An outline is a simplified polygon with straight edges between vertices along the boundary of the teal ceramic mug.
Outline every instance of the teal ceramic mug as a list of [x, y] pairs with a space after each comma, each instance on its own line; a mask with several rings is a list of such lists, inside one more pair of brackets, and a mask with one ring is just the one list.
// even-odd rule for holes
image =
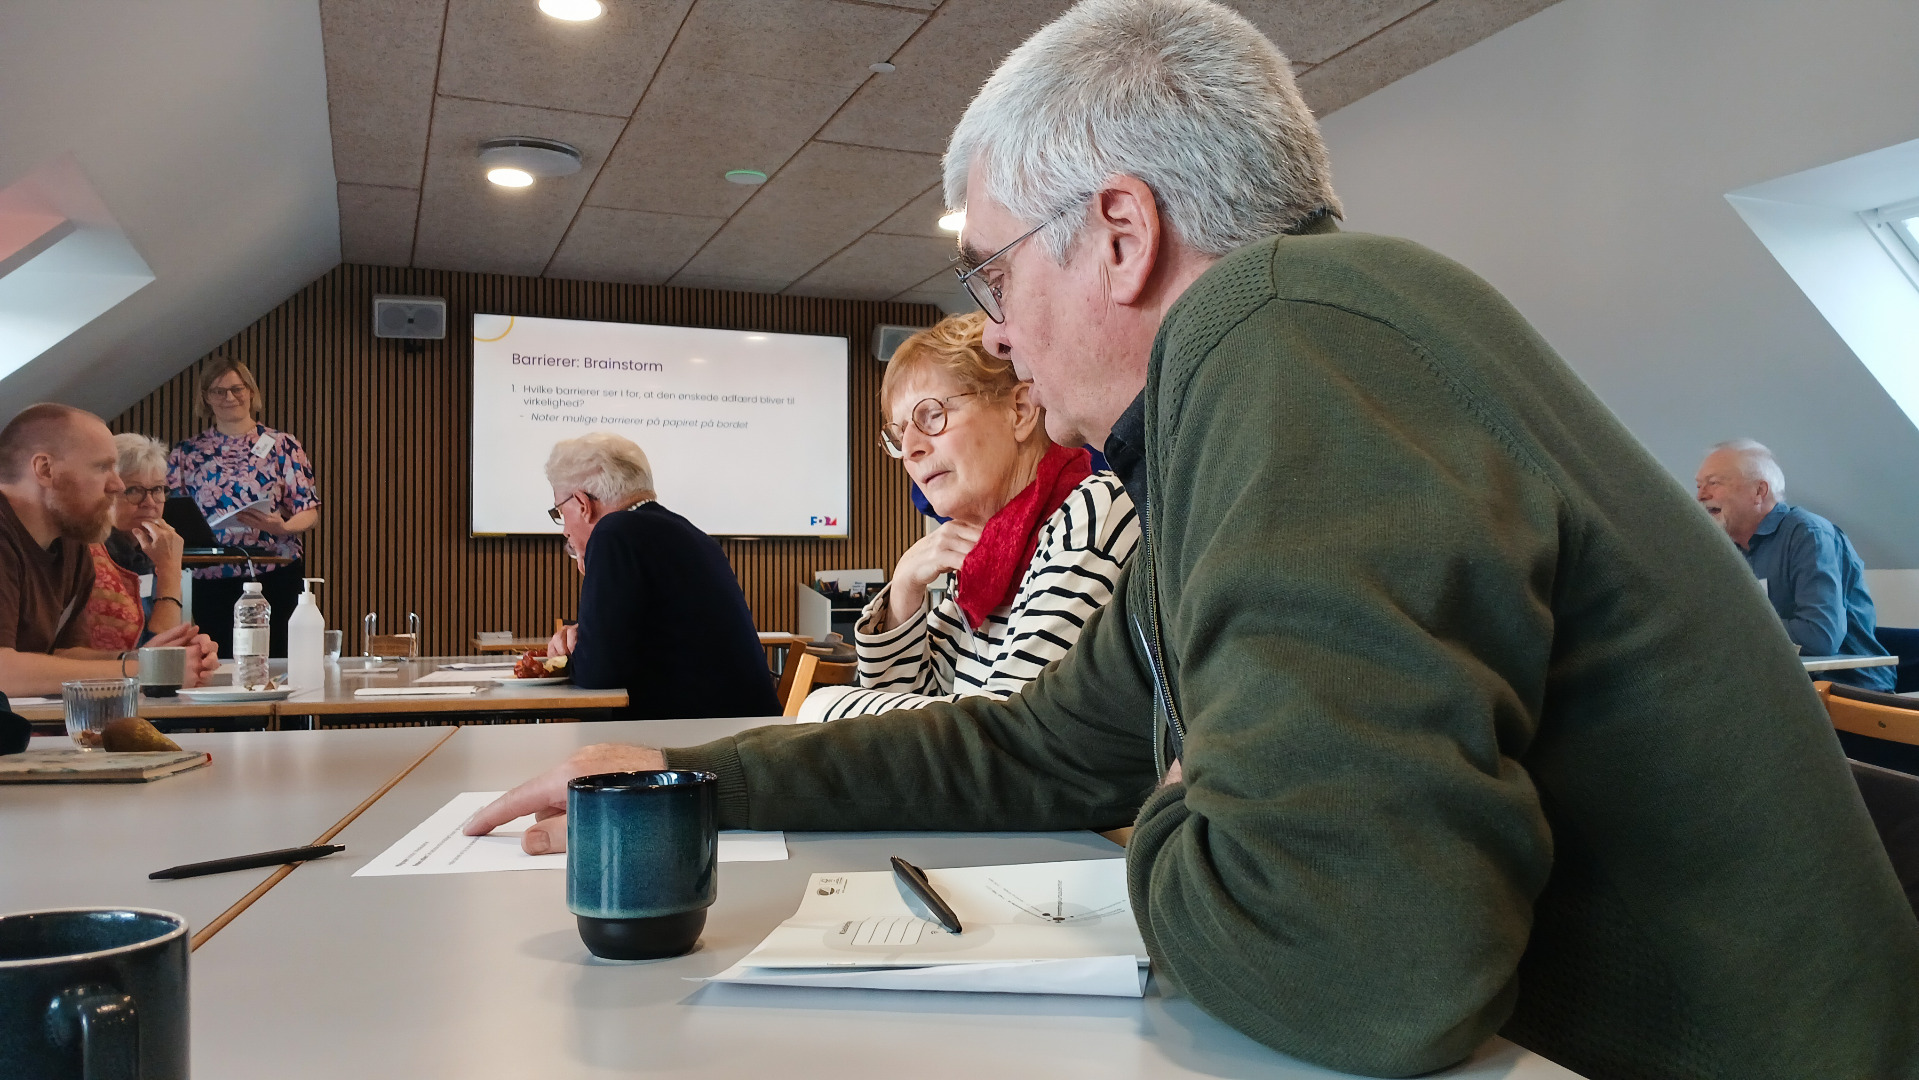
[[0, 916], [0, 1074], [20, 1077], [101, 1080], [184, 1080], [188, 1075], [188, 933], [184, 917], [152, 909], [44, 909]]
[[717, 893], [717, 776], [687, 769], [589, 775], [569, 781], [567, 831], [567, 899], [584, 943], [594, 955], [609, 959], [640, 960], [680, 955], [694, 948]]

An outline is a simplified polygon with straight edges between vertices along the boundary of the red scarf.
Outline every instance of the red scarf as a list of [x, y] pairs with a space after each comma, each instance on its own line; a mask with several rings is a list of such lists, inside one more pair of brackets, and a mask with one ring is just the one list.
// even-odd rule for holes
[[956, 601], [973, 629], [977, 630], [993, 610], [1011, 603], [1039, 544], [1039, 528], [1063, 503], [1072, 490], [1092, 473], [1090, 453], [1084, 448], [1069, 449], [1055, 444], [1040, 461], [1035, 480], [998, 511], [984, 526], [979, 540], [964, 560], [956, 581]]

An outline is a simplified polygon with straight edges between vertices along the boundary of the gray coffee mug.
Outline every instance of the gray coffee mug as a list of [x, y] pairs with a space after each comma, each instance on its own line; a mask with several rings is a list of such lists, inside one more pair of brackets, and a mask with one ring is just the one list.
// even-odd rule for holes
[[149, 909], [75, 909], [36, 911], [0, 916], [0, 1065], [7, 1076], [112, 1080], [185, 1080], [189, 1073], [188, 923], [182, 916]]
[[138, 650], [139, 680], [142, 694], [152, 697], [172, 697], [185, 683], [187, 648], [179, 646], [167, 647], [146, 647]]
[[567, 900], [585, 944], [594, 955], [609, 959], [636, 960], [676, 956], [693, 949], [704, 926], [707, 910], [717, 898], [717, 776], [687, 769], [586, 775], [569, 781], [567, 831]]

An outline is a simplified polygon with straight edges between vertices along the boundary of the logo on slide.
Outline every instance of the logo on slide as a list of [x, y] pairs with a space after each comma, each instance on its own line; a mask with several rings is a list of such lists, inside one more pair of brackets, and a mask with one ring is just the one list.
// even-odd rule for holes
[[837, 526], [839, 523], [837, 517], [816, 515], [809, 518], [809, 524], [813, 526]]

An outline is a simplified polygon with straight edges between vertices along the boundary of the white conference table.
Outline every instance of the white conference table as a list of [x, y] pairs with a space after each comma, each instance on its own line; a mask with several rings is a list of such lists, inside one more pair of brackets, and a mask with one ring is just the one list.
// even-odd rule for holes
[[[184, 748], [211, 752], [210, 765], [147, 783], [0, 784], [0, 913], [64, 906], [140, 906], [183, 914], [197, 932], [276, 871], [272, 867], [178, 880], [151, 881], [147, 874], [171, 866], [310, 844], [407, 767], [425, 756], [452, 729], [441, 727], [320, 732], [184, 734], [174, 737]], [[65, 735], [32, 740], [35, 748], [71, 748]]]
[[[1182, 999], [1161, 997], [1153, 986], [1144, 1000], [699, 985], [685, 980], [715, 974], [735, 962], [795, 909], [808, 875], [819, 870], [883, 870], [891, 853], [931, 866], [1120, 857], [1120, 850], [1093, 834], [788, 834], [788, 862], [722, 864], [719, 896], [698, 949], [683, 958], [633, 964], [597, 961], [586, 952], [564, 903], [564, 874], [555, 870], [355, 879], [350, 874], [459, 792], [507, 788], [590, 741], [685, 745], [775, 720], [635, 722], [461, 729], [336, 838], [348, 851], [299, 868], [193, 955], [193, 1067], [199, 1078], [442, 1077], [777, 1076], [788, 1079], [864, 1076], [1099, 1078], [1178, 1077], [1308, 1078], [1339, 1075], [1288, 1059], [1231, 1030]], [[1574, 1074], [1497, 1038], [1448, 1076], [1492, 1080], [1562, 1080]]]
[[1805, 671], [1812, 672], [1885, 666], [1897, 666], [1901, 659], [1896, 656], [1833, 655], [1829, 656], [1800, 656]]

